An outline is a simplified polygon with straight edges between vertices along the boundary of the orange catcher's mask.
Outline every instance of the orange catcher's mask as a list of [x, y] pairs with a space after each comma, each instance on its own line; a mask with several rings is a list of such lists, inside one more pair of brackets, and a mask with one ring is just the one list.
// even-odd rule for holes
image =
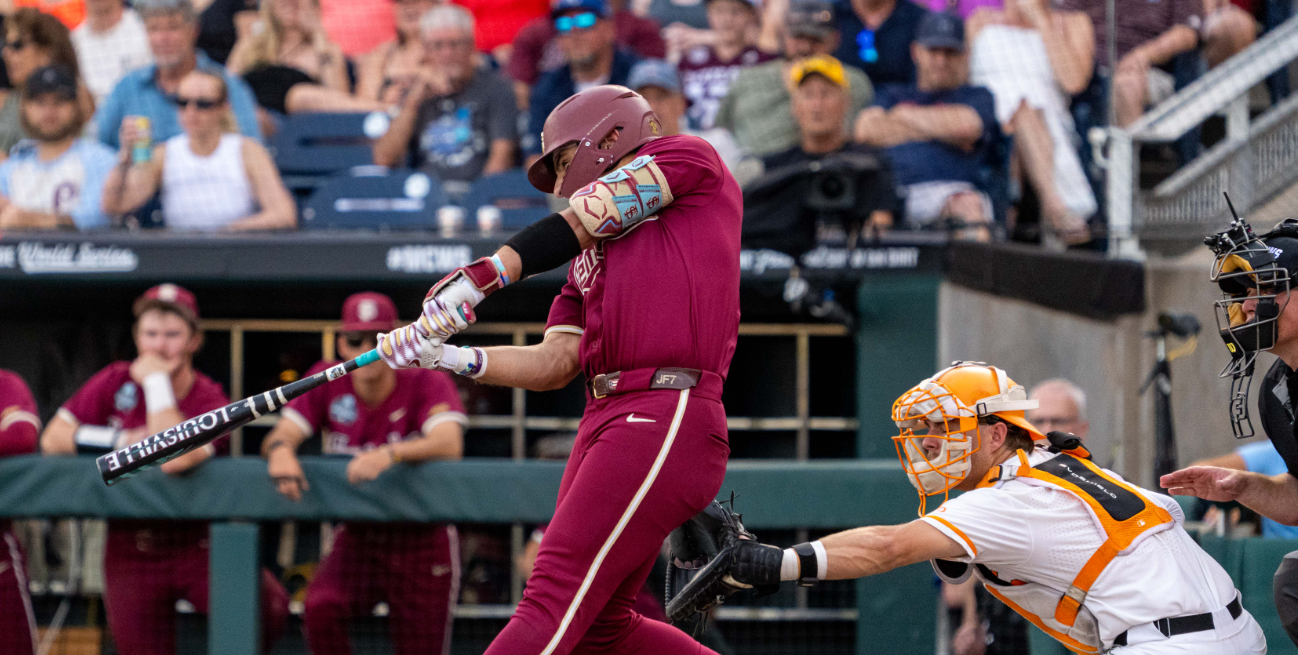
[[1024, 429], [1036, 440], [1046, 439], [1025, 417], [1025, 410], [1038, 408], [1038, 401], [1027, 399], [1026, 390], [1013, 382], [1003, 370], [980, 362], [957, 362], [920, 383], [895, 400], [891, 414], [901, 433], [893, 438], [898, 456], [910, 481], [918, 490], [920, 497], [919, 515], [925, 515], [927, 496], [941, 493], [944, 497], [969, 474], [973, 455], [981, 448], [980, 419], [994, 416]]

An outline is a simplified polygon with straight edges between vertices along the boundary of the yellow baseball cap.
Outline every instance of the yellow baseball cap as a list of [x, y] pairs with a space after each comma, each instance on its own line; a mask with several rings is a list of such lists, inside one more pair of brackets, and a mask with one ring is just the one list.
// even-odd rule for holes
[[830, 55], [814, 55], [795, 62], [790, 73], [790, 78], [795, 86], [800, 85], [807, 76], [814, 74], [819, 74], [845, 90], [849, 89], [849, 83], [846, 77], [844, 68], [840, 61]]

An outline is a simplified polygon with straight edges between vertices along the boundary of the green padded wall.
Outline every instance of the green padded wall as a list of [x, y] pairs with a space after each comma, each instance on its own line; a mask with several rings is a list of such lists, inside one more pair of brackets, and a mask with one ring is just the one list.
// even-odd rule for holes
[[897, 431], [890, 418], [891, 406], [894, 400], [908, 389], [937, 371], [938, 317], [938, 292], [941, 278], [934, 275], [898, 275], [865, 277], [858, 288], [857, 301], [858, 316], [857, 413], [859, 422], [857, 457], [896, 458], [891, 438]]

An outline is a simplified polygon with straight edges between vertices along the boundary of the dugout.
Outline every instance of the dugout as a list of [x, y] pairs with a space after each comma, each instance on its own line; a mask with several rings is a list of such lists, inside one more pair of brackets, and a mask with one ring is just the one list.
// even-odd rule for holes
[[[1067, 375], [1095, 390], [1093, 416], [1111, 416], [1112, 422], [1094, 427], [1121, 444], [1113, 463], [1128, 476], [1145, 482], [1148, 413], [1134, 391], [1150, 354], [1139, 335], [1157, 309], [1201, 303], [1203, 270], [1193, 261], [1120, 262], [1011, 246], [947, 245], [913, 236], [882, 239], [853, 252], [822, 246], [804, 256], [800, 272], [822, 298], [827, 290], [849, 311], [851, 326], [794, 311], [783, 296], [793, 259], [774, 251], [743, 252], [741, 335], [726, 394], [734, 461], [724, 490], [737, 489], [751, 528], [772, 541], [789, 544], [853, 525], [909, 520], [915, 499], [896, 463], [886, 411], [896, 395], [949, 359], [984, 359], [1000, 363], [1026, 384], [1054, 375]], [[332, 351], [333, 326], [345, 295], [369, 288], [391, 294], [401, 308], [415, 308], [434, 278], [495, 248], [498, 240], [447, 240], [414, 232], [190, 237], [122, 233], [101, 235], [4, 235], [0, 240], [0, 367], [17, 370], [30, 381], [45, 419], [88, 376], [111, 359], [130, 356], [129, 305], [143, 289], [167, 280], [195, 290], [202, 307], [207, 343], [197, 364], [238, 397], [269, 389]], [[517, 549], [528, 525], [550, 512], [558, 468], [541, 462], [520, 462], [538, 437], [575, 428], [583, 397], [576, 387], [544, 394], [496, 389], [470, 396], [469, 462], [424, 467], [391, 484], [437, 491], [393, 507], [339, 485], [320, 485], [325, 499], [307, 509], [289, 507], [273, 493], [259, 461], [217, 462], [189, 480], [132, 481], [125, 504], [85, 475], [85, 463], [14, 460], [0, 467], [0, 514], [17, 516], [184, 515], [220, 520], [230, 552], [249, 552], [285, 518], [315, 521], [345, 518], [447, 518], [486, 525]], [[722, 614], [721, 629], [747, 652], [868, 653], [879, 643], [898, 653], [930, 653], [934, 638], [935, 587], [927, 567], [918, 566], [871, 580], [824, 585], [810, 592], [789, 589], [766, 601], [732, 604]], [[527, 343], [538, 338], [549, 303], [563, 277], [553, 272], [501, 292], [466, 338], [478, 343]], [[462, 607], [456, 623], [498, 629], [521, 588], [515, 575], [501, 603]], [[196, 496], [170, 484], [228, 486], [227, 495], [181, 507], [160, 499]], [[1177, 405], [1179, 419], [1225, 408], [1222, 396]], [[253, 452], [270, 422], [244, 429], [236, 452]], [[1206, 346], [1191, 360], [1196, 368], [1218, 360], [1219, 353]], [[326, 480], [339, 463], [320, 459], [310, 464]], [[214, 610], [212, 627], [249, 618]], [[247, 558], [233, 557], [221, 565], [248, 568]], [[469, 503], [463, 499], [486, 495], [498, 500]], [[476, 652], [468, 640], [456, 652]]]

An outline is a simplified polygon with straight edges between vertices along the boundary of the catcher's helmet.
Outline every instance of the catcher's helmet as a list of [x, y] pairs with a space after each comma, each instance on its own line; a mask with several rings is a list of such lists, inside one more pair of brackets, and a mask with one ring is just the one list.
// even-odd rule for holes
[[[927, 496], [948, 492], [968, 476], [972, 455], [979, 450], [982, 442], [973, 440], [980, 418], [995, 416], [1028, 432], [1034, 440], [1045, 440], [1045, 436], [1026, 419], [1024, 410], [1037, 408], [1039, 402], [1027, 399], [1026, 389], [1012, 381], [1003, 370], [977, 362], [955, 362], [952, 366], [919, 383], [893, 402], [892, 416], [901, 431], [894, 439], [897, 454], [912, 484], [918, 489], [921, 500], [919, 514], [924, 515]], [[923, 445], [924, 439], [940, 439], [941, 445], [937, 453], [930, 455]]]
[[[579, 92], [558, 105], [546, 119], [541, 136], [543, 155], [528, 169], [528, 178], [532, 185], [543, 192], [569, 197], [576, 191], [596, 180], [626, 155], [644, 144], [662, 136], [661, 125], [649, 104], [642, 96], [628, 88], [616, 85], [603, 85]], [[570, 143], [576, 143], [577, 149], [565, 172], [562, 188], [554, 189], [557, 178], [553, 159], [558, 150]], [[617, 140], [608, 150], [598, 148], [604, 138], [615, 130], [622, 130]]]

